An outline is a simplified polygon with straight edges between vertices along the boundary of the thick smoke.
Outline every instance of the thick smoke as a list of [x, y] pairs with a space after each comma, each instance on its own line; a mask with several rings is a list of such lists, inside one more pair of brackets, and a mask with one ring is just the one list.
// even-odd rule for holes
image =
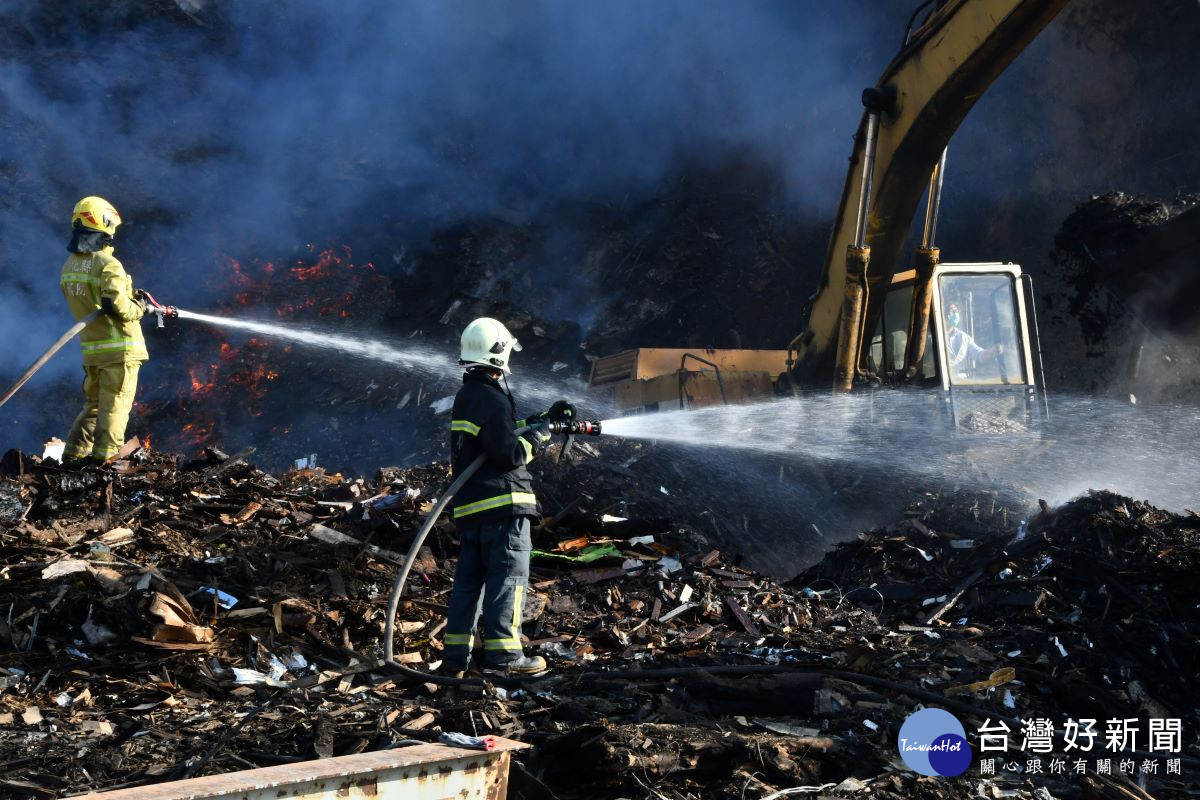
[[[540, 241], [522, 282], [497, 301], [590, 328], [600, 325], [608, 260], [585, 272], [594, 232], [583, 210], [595, 207], [640, 210], [674, 177], [698, 165], [719, 177], [737, 170], [741, 159], [781, 178], [780, 208], [765, 209], [777, 219], [827, 230], [841, 189], [862, 87], [873, 83], [897, 50], [912, 4], [776, 0], [751, 4], [678, 0], [577, 4], [525, 1], [504, 4], [392, 2], [118, 0], [110, 3], [11, 0], [0, 13], [0, 174], [7, 179], [0, 200], [0, 284], [9, 312], [0, 319], [0, 376], [14, 376], [69, 322], [56, 286], [70, 206], [84, 193], [108, 196], [126, 216], [117, 252], [138, 281], [167, 301], [201, 311], [218, 307], [232, 292], [216, 278], [225, 259], [287, 259], [308, 246], [350, 245], [394, 277], [430, 271], [429, 280], [464, 283], [462, 272], [486, 271], [469, 258], [433, 267], [420, 259], [437, 237], [475, 220], [537, 228]], [[1120, 13], [1124, 0], [1078, 0], [985, 95], [952, 144], [940, 238], [944, 260], [1016, 259], [1037, 276], [1056, 226], [1082, 195], [1120, 185], [1161, 196], [1195, 183], [1200, 155], [1189, 137], [1197, 126], [1192, 81], [1200, 60], [1200, 14], [1193, 2], [1167, 0], [1160, 18]], [[822, 247], [786, 255], [799, 283], [815, 286]], [[37, 381], [43, 385], [79, 370], [72, 344]], [[779, 347], [801, 327], [800, 307], [777, 321]], [[781, 296], [778, 285], [748, 274], [754, 292]], [[668, 270], [656, 294], [683, 296]], [[398, 301], [388, 319], [404, 319], [405, 305], [431, 302], [415, 297]], [[708, 234], [689, 220], [670, 221], [697, 239]], [[162, 360], [146, 368], [161, 374], [179, 367]], [[386, 334], [409, 335], [418, 324], [398, 325]], [[494, 279], [482, 273], [473, 285], [482, 292]], [[729, 271], [752, 267], [731, 256]]]
[[[1077, 277], [1049, 258], [1061, 225], [1087, 198], [1116, 190], [1169, 204], [1178, 194], [1196, 191], [1200, 181], [1200, 152], [1194, 133], [1200, 123], [1200, 106], [1186, 98], [1195, 94], [1195, 76], [1200, 73], [1200, 6], [1189, 0], [1170, 0], [1156, 5], [1154, 15], [1139, 14], [1140, 7], [1125, 0], [1075, 0], [979, 101], [951, 143], [941, 239], [944, 260], [1010, 260], [1021, 264], [1035, 278], [1050, 388], [1061, 391], [1131, 390], [1124, 375], [1133, 332], [1112, 325], [1110, 347], [1101, 354], [1090, 340], [1089, 319], [1077, 308]], [[1114, 307], [1126, 304], [1126, 286], [1101, 285], [1096, 294], [1106, 294]]]
[[648, 193], [681, 159], [720, 160], [725, 152], [749, 147], [786, 172], [798, 207], [830, 207], [856, 118], [857, 87], [871, 80], [887, 51], [868, 57], [857, 46], [862, 25], [893, 33], [894, 22], [861, 2], [818, 15], [810, 5], [780, 2], [748, 6], [709, 2], [574, 4], [527, 2], [503, 4], [362, 2], [217, 3], [200, 10], [200, 26], [169, 16], [125, 14], [96, 30], [71, 24], [70, 9], [53, 19], [36, 0], [7, 13], [12, 44], [35, 58], [6, 58], [1, 67], [3, 170], [14, 178], [0, 223], [7, 254], [1, 281], [16, 313], [2, 332], [22, 334], [0, 359], [6, 372], [29, 360], [64, 319], [51, 275], [62, 259], [66, 216], [77, 197], [93, 192], [111, 199], [126, 217], [117, 249], [139, 281], [184, 306], [203, 307], [218, 292], [205, 281], [218, 253], [272, 255], [312, 242], [384, 236], [418, 249], [433, 230], [483, 215], [535, 220], [565, 199], [603, 201]]

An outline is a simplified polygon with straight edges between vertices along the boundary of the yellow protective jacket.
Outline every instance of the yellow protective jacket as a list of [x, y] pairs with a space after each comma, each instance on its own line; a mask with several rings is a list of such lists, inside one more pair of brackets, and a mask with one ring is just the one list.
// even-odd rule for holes
[[85, 327], [81, 335], [83, 362], [86, 367], [147, 360], [148, 356], [141, 328], [140, 321], [145, 312], [144, 306], [134, 297], [131, 277], [125, 272], [121, 263], [113, 256], [111, 246], [99, 252], [69, 255], [61, 270], [60, 287], [76, 320], [80, 320], [102, 306], [102, 298], [109, 298], [115, 315], [105, 314]]

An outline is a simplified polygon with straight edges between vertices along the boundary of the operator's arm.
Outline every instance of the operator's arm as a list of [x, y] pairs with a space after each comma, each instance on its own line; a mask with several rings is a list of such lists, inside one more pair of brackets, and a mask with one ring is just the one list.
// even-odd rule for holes
[[964, 332], [963, 335], [969, 351], [972, 356], [978, 356], [984, 353], [984, 348], [978, 345], [972, 337]]
[[503, 401], [488, 404], [484, 419], [480, 421], [480, 443], [487, 460], [493, 467], [506, 472], [529, 463], [534, 457], [537, 447], [526, 437], [517, 435], [514, 431], [514, 424]]
[[105, 312], [123, 321], [130, 322], [139, 320], [145, 315], [145, 306], [133, 297], [131, 280], [119, 261], [112, 257], [104, 266], [101, 273], [101, 305]]

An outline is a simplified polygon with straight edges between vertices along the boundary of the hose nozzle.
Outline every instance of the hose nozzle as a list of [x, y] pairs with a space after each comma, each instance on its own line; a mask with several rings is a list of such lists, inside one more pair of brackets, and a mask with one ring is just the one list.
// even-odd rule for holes
[[580, 435], [597, 436], [601, 434], [601, 425], [600, 421], [580, 420], [556, 422], [549, 422], [549, 432], [553, 435], [561, 434], [572, 435]]
[[157, 319], [157, 327], [161, 328], [164, 327], [163, 318], [178, 318], [178, 309], [174, 306], [165, 306], [161, 304], [148, 292], [144, 290], [139, 290], [141, 296], [146, 302], [150, 311], [156, 315]]

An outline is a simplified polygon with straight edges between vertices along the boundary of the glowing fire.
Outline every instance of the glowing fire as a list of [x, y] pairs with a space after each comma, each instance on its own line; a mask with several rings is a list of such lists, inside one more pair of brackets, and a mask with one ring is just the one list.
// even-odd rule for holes
[[[237, 429], [236, 422], [248, 415], [256, 418], [290, 403], [295, 382], [306, 377], [285, 372], [293, 347], [258, 338], [230, 341], [221, 330], [209, 330], [190, 334], [194, 342], [204, 342], [203, 336], [215, 337], [183, 360], [186, 382], [177, 383], [179, 372], [172, 370], [159, 390], [175, 386], [175, 402], [168, 407], [158, 401], [139, 405], [139, 412], [153, 419], [170, 407], [173, 417], [186, 423], [171, 431], [158, 431], [164, 448], [222, 446], [223, 432]], [[374, 320], [394, 292], [389, 281], [370, 263], [354, 264], [351, 248], [344, 246], [322, 249], [309, 244], [309, 256], [284, 265], [279, 262], [221, 257], [209, 278], [212, 290], [230, 299], [217, 307], [217, 312], [237, 315], [269, 313], [279, 319], [305, 323], [317, 320]], [[288, 419], [280, 419], [269, 429], [274, 436], [287, 436], [293, 429]]]
[[192, 366], [188, 366], [188, 373], [191, 384], [191, 391], [192, 397], [198, 398], [207, 396], [211, 393], [217, 384], [217, 378], [218, 366], [216, 363], [208, 365], [209, 373], [207, 378], [202, 374], [202, 367]]
[[196, 422], [190, 422], [184, 425], [181, 430], [182, 435], [194, 446], [199, 447], [206, 445], [211, 439], [213, 435], [215, 425], [212, 421]]
[[231, 257], [219, 272], [223, 274], [223, 282], [239, 290], [233, 296], [234, 305], [245, 307], [270, 307], [279, 319], [301, 319], [316, 316], [349, 319], [352, 315], [350, 308], [361, 296], [378, 297], [380, 292], [392, 294], [391, 288], [372, 263], [356, 264], [352, 261], [352, 250], [347, 246], [319, 250], [311, 243], [308, 248], [315, 258], [297, 261], [283, 273], [272, 261], [244, 263]]
[[[289, 272], [300, 281], [308, 281], [323, 277], [342, 278], [340, 268], [345, 262], [347, 270], [354, 270], [356, 266], [347, 261], [351, 256], [351, 251], [349, 247], [343, 245], [340, 249], [344, 255], [339, 256], [331, 249], [324, 250], [319, 254], [316, 262], [310, 266], [304, 266], [302, 262], [298, 262], [298, 266], [292, 267]], [[374, 267], [367, 263], [366, 268], [373, 271]], [[309, 245], [310, 250], [314, 249], [312, 245]]]

